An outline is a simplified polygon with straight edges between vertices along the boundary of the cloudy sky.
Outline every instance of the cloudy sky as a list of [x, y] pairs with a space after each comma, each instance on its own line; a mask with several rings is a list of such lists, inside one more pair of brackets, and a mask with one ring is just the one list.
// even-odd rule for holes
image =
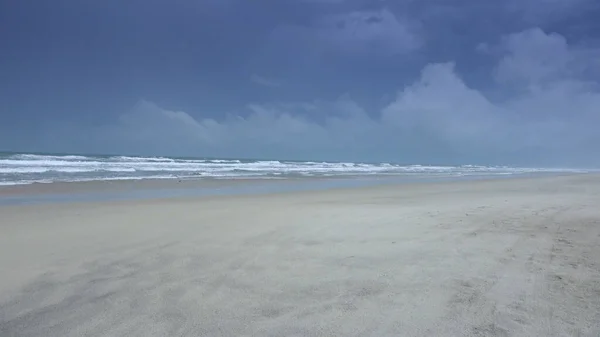
[[334, 160], [377, 161], [430, 164], [493, 164], [555, 166], [600, 166], [600, 2], [596, 0], [249, 0], [56, 0], [10, 1], [0, 1], [0, 150]]

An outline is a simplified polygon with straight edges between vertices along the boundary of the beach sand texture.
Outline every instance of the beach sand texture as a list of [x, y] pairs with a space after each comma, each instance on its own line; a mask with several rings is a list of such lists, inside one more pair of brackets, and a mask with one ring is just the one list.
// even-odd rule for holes
[[600, 175], [590, 175], [405, 185], [263, 195], [115, 202], [99, 202], [0, 207], [0, 337], [25, 336], [383, 336], [600, 336]]

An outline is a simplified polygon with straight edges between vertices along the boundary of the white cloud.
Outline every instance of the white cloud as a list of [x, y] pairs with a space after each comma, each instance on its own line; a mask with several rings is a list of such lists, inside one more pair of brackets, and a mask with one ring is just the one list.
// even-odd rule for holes
[[[581, 65], [593, 64], [593, 60], [584, 59], [580, 48], [569, 46], [563, 36], [532, 30], [508, 36], [502, 44], [505, 55], [499, 61], [494, 74], [501, 86], [510, 82], [525, 83], [522, 90], [500, 102], [491, 101], [481, 92], [466, 85], [457, 73], [452, 63], [431, 64], [424, 68], [418, 81], [400, 91], [392, 102], [380, 112], [369, 114], [346, 95], [333, 102], [277, 103], [249, 106], [247, 115], [232, 114], [221, 120], [206, 119], [181, 112], [168, 110], [143, 100], [110, 127], [96, 130], [94, 141], [115, 146], [109, 152], [122, 151], [195, 155], [367, 160], [382, 160], [443, 162], [451, 160], [504, 163], [526, 162], [535, 156], [556, 164], [586, 163], [586, 156], [599, 156], [600, 134], [596, 128], [600, 123], [600, 90], [581, 78]], [[600, 165], [600, 156], [589, 160]]]
[[[383, 110], [382, 121], [387, 124], [396, 126], [400, 130], [407, 132], [413, 129], [425, 129], [445, 141], [451, 141], [462, 148], [476, 146], [490, 147], [496, 139], [495, 131], [501, 121], [498, 117], [501, 113], [501, 108], [495, 106], [486, 99], [481, 93], [466, 86], [454, 71], [454, 65], [450, 63], [429, 65], [422, 72], [420, 80], [399, 93], [395, 101]], [[473, 139], [481, 140], [475, 144], [472, 143]]]
[[578, 59], [577, 52], [569, 47], [565, 38], [558, 34], [545, 34], [541, 29], [531, 29], [518, 34], [513, 34], [507, 37], [503, 43], [508, 55], [502, 59], [497, 68], [496, 77], [501, 82], [520, 82], [533, 85], [543, 83], [576, 75]]

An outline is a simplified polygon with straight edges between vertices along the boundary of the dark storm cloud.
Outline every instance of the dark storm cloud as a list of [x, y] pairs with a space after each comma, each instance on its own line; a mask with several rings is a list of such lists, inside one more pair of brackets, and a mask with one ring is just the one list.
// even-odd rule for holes
[[593, 14], [600, 14], [598, 3], [590, 0], [562, 1], [539, 0], [515, 1], [436, 0], [424, 1], [289, 0], [254, 3], [239, 1], [162, 1], [102, 2], [86, 8], [77, 1], [60, 1], [58, 6], [2, 5], [2, 71], [8, 75], [0, 80], [2, 91], [0, 144], [3, 148], [34, 150], [260, 157], [281, 157], [443, 163], [482, 163], [544, 165], [598, 165], [600, 136], [594, 126], [600, 121], [598, 25]]

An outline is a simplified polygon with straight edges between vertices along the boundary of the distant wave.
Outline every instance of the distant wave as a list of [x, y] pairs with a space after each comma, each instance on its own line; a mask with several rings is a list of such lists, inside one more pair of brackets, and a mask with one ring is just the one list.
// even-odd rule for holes
[[308, 161], [304, 162], [264, 160], [253, 161], [232, 159], [199, 159], [158, 157], [55, 155], [25, 154], [0, 154], [0, 185], [26, 184], [38, 182], [49, 183], [59, 181], [82, 181], [105, 180], [194, 178], [204, 179], [209, 178], [221, 179], [226, 178], [272, 178], [324, 176], [373, 175], [421, 175], [444, 176], [485, 175], [504, 175], [543, 172], [585, 172], [581, 170], [565, 169], [524, 168], [479, 166], [475, 165], [449, 166], [401, 165], [386, 163], [373, 164], [365, 163]]

